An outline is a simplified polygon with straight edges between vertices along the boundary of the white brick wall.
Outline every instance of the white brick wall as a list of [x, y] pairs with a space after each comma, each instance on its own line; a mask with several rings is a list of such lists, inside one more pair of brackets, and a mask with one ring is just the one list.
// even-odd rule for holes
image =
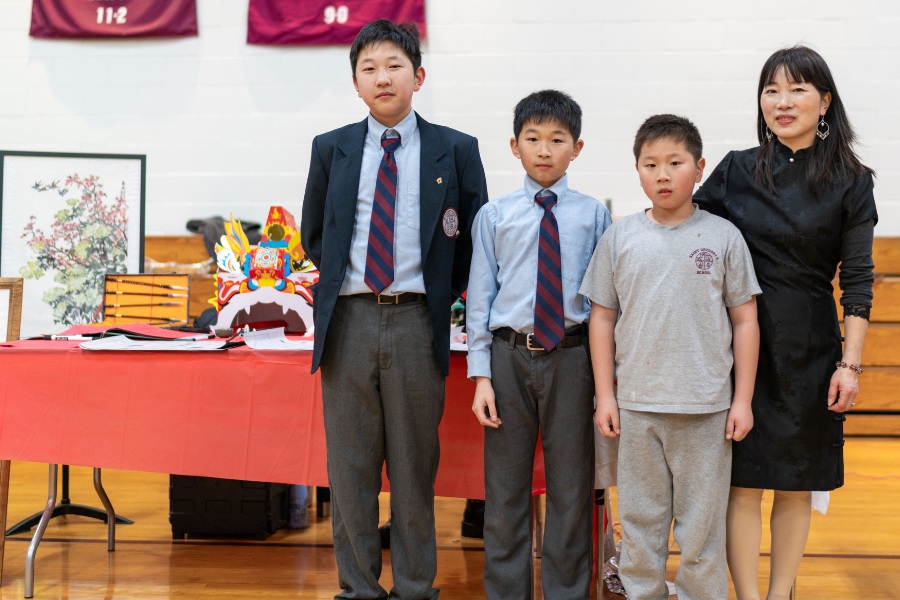
[[[615, 213], [627, 214], [647, 205], [634, 172], [631, 148], [634, 131], [653, 112], [676, 112], [690, 117], [701, 128], [711, 169], [729, 149], [754, 146], [755, 82], [764, 59], [776, 48], [800, 42], [812, 45], [828, 59], [862, 143], [859, 149], [866, 162], [878, 171], [879, 235], [900, 235], [900, 77], [900, 4], [883, 0], [814, 0], [738, 2], [610, 2], [587, 0], [427, 0], [428, 39], [425, 45], [426, 83], [413, 104], [427, 119], [462, 129], [479, 137], [493, 197], [520, 184], [523, 172], [508, 149], [513, 105], [524, 95], [539, 88], [557, 87], [571, 93], [583, 107], [585, 150], [569, 172], [573, 187], [602, 199], [612, 198]], [[12, 150], [143, 153], [148, 155], [146, 225], [147, 234], [181, 233], [187, 219], [232, 213], [246, 220], [264, 220], [268, 205], [282, 203], [299, 215], [311, 139], [315, 134], [364, 117], [365, 108], [352, 89], [346, 47], [300, 48], [257, 47], [245, 44], [247, 0], [198, 0], [200, 37], [179, 40], [53, 41], [29, 39], [30, 1], [0, 0], [0, 148]]]

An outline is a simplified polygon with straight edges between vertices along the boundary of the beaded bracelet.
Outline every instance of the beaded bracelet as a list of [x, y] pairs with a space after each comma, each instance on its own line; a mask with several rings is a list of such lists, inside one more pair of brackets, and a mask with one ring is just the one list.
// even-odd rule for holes
[[863, 373], [863, 369], [860, 366], [856, 365], [849, 364], [844, 361], [839, 361], [835, 364], [836, 370], [842, 368], [847, 368], [859, 375]]

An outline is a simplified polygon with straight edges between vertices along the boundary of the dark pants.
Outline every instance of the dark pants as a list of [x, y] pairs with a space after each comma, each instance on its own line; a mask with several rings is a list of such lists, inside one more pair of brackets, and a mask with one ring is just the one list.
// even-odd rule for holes
[[[434, 485], [439, 459], [438, 427], [444, 407], [445, 379], [435, 360], [430, 319], [424, 301], [397, 305], [380, 305], [370, 300], [350, 296], [338, 299], [327, 337], [321, 371], [328, 473], [332, 494], [333, 538], [341, 592], [335, 598], [424, 600], [438, 598], [439, 591], [432, 586], [436, 575], [436, 549], [434, 515]], [[382, 467], [386, 462], [391, 488], [391, 551], [394, 585], [389, 595], [379, 583], [382, 563], [378, 523], [378, 498], [382, 483]]]
[[591, 574], [591, 519], [593, 480], [593, 378], [585, 334], [583, 346], [546, 352], [533, 352], [497, 337], [493, 340], [491, 352], [492, 380], [501, 425], [499, 429], [485, 428], [485, 473], [486, 495], [484, 536], [486, 556], [485, 565], [485, 590], [489, 599], [525, 600], [531, 597], [531, 554], [532, 478], [535, 449], [539, 433], [543, 445], [547, 488], [545, 532], [541, 562], [543, 597], [555, 600], [583, 600], [589, 597]]

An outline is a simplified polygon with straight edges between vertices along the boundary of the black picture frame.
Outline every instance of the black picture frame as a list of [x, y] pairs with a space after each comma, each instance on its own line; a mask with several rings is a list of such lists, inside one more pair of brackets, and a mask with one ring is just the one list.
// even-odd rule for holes
[[143, 273], [146, 181], [146, 155], [120, 154], [44, 152], [0, 150], [0, 277], [25, 277], [20, 335], [26, 337], [59, 331], [73, 324], [89, 323], [102, 318], [103, 278], [107, 272]]

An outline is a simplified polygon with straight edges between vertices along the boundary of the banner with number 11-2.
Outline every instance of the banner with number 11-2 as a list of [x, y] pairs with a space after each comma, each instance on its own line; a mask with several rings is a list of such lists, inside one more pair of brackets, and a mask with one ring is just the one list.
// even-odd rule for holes
[[412, 22], [418, 25], [421, 39], [425, 39], [425, 19], [424, 0], [249, 0], [248, 43], [274, 45], [350, 45], [362, 27], [372, 20], [384, 18], [397, 23]]
[[33, 0], [30, 36], [41, 38], [173, 37], [193, 36], [198, 34], [197, 24], [196, 0]]

